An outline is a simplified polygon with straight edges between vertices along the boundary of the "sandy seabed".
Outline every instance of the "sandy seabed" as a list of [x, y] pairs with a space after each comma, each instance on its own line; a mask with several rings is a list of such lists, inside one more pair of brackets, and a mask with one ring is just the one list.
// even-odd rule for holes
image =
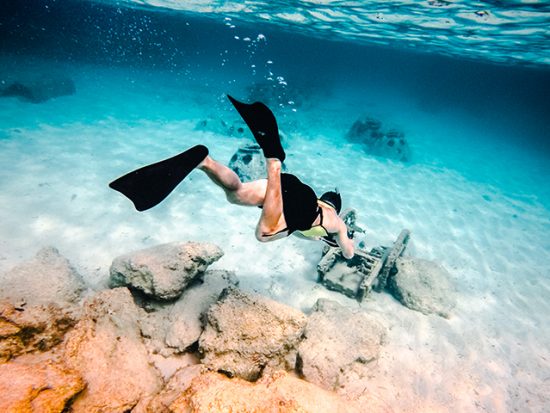
[[[209, 147], [213, 157], [226, 163], [238, 147], [250, 141], [195, 129], [203, 104], [208, 106], [207, 91], [188, 93], [185, 103], [194, 103], [182, 119], [123, 120], [110, 116], [66, 122], [44, 122], [28, 127], [7, 121], [30, 109], [52, 114], [53, 120], [63, 109], [100, 112], [122, 103], [143, 101], [147, 88], [119, 96], [90, 101], [94, 83], [84, 76], [81, 80], [77, 95], [57, 99], [37, 107], [11, 99], [1, 101], [5, 112], [0, 149], [0, 270], [4, 271], [35, 254], [42, 246], [53, 245], [68, 258], [94, 289], [104, 288], [112, 259], [120, 254], [165, 242], [190, 240], [214, 242], [224, 250], [225, 256], [211, 267], [236, 271], [242, 289], [256, 291], [306, 312], [323, 296], [377, 315], [388, 330], [388, 338], [367, 388], [384, 405], [397, 411], [437, 411], [544, 412], [550, 405], [550, 280], [550, 210], [531, 193], [528, 181], [511, 189], [497, 186], [500, 181], [472, 180], [469, 175], [435, 162], [414, 162], [408, 165], [369, 156], [350, 143], [334, 144], [334, 137], [319, 124], [288, 135], [286, 166], [320, 193], [337, 185], [344, 198], [344, 207], [356, 207], [360, 226], [367, 227], [366, 246], [390, 245], [403, 227], [412, 230], [412, 240], [405, 254], [438, 261], [450, 272], [457, 296], [457, 305], [450, 319], [423, 315], [405, 308], [386, 293], [374, 294], [361, 305], [316, 283], [316, 265], [320, 257], [322, 245], [291, 238], [271, 244], [258, 244], [253, 235], [260, 210], [229, 205], [222, 192], [197, 170], [162, 204], [147, 213], [136, 213], [129, 201], [107, 187], [109, 181], [131, 169], [172, 155], [199, 142]], [[410, 135], [413, 151], [422, 151], [424, 144], [437, 141], [436, 128], [415, 126]], [[366, 388], [363, 382], [351, 393], [359, 399]]]

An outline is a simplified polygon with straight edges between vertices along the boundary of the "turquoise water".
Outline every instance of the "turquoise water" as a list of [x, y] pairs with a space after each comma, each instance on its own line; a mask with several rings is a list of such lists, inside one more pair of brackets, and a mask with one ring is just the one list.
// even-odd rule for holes
[[[163, 242], [189, 239], [219, 243], [226, 252], [218, 267], [237, 271], [243, 288], [254, 289], [307, 311], [323, 291], [314, 283], [321, 245], [290, 239], [267, 245], [258, 244], [253, 237], [258, 211], [232, 207], [202, 174], [193, 174], [165, 203], [145, 214], [137, 214], [128, 202], [106, 186], [112, 179], [138, 166], [167, 157], [197, 143], [205, 143], [216, 158], [226, 163], [238, 147], [251, 141], [249, 136], [231, 137], [222, 129], [196, 128], [203, 120], [232, 123], [239, 118], [224, 95], [263, 100], [272, 108], [284, 134], [288, 168], [320, 192], [338, 185], [344, 198], [344, 207], [356, 207], [361, 225], [367, 228], [367, 246], [389, 245], [403, 227], [413, 231], [409, 254], [441, 262], [450, 272], [460, 297], [454, 320], [439, 321], [410, 312], [382, 293], [363, 307], [382, 316], [392, 327], [389, 348], [396, 355], [384, 359], [374, 379], [382, 399], [400, 411], [425, 411], [444, 406], [453, 411], [543, 411], [547, 405], [550, 338], [542, 326], [548, 325], [550, 281], [550, 72], [549, 5], [545, 2], [483, 2], [447, 1], [403, 2], [305, 1], [296, 2], [34, 1], [4, 3], [0, 13], [0, 91], [14, 82], [32, 82], [43, 76], [73, 80], [76, 92], [37, 103], [15, 97], [0, 97], [0, 269], [4, 270], [35, 253], [42, 245], [54, 245], [69, 258], [95, 289], [105, 285], [111, 260], [118, 254]], [[412, 153], [407, 163], [370, 153], [344, 137], [353, 123], [366, 114], [404, 133]], [[416, 350], [413, 363], [402, 349], [405, 345]], [[443, 387], [441, 377], [451, 378]], [[423, 377], [425, 367], [433, 374]]]

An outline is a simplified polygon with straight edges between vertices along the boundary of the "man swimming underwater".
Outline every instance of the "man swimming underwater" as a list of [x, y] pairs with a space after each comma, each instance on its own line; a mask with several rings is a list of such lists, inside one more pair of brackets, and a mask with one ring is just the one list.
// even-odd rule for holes
[[239, 205], [262, 207], [262, 213], [256, 228], [256, 238], [262, 242], [274, 241], [293, 234], [313, 240], [322, 240], [332, 246], [339, 246], [345, 258], [352, 258], [354, 254], [354, 243], [348, 236], [346, 224], [338, 215], [341, 208], [341, 198], [339, 194], [331, 191], [324, 194], [318, 199], [313, 189], [299, 180], [296, 176], [281, 172], [282, 164], [286, 156], [281, 144], [276, 120], [272, 112], [264, 103], [245, 104], [229, 96], [228, 97], [250, 129], [263, 152], [267, 165], [267, 178], [243, 183], [234, 171], [210, 157], [208, 149], [202, 145], [197, 145], [174, 157], [137, 169], [111, 182], [109, 186], [127, 196], [134, 204], [138, 211], [143, 211], [153, 207], [159, 203], [195, 168], [201, 169], [217, 185], [223, 189], [229, 202]]

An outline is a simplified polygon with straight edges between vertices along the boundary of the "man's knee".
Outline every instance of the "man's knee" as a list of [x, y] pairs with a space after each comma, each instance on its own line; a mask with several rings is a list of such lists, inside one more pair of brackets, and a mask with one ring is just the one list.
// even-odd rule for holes
[[237, 205], [243, 205], [242, 199], [241, 198], [236, 190], [227, 190], [225, 191], [226, 195], [226, 199], [232, 204]]

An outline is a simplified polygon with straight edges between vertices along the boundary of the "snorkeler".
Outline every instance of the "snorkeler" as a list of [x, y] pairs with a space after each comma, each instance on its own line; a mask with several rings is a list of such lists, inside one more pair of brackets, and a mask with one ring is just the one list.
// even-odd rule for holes
[[263, 152], [267, 165], [267, 178], [243, 183], [234, 171], [210, 157], [208, 149], [202, 145], [197, 145], [176, 156], [135, 170], [111, 182], [109, 186], [123, 194], [131, 200], [138, 211], [143, 211], [153, 207], [159, 203], [195, 168], [201, 169], [217, 185], [223, 189], [229, 202], [245, 206], [257, 206], [262, 208], [261, 216], [256, 228], [256, 238], [262, 242], [277, 240], [293, 234], [312, 240], [321, 240], [334, 247], [339, 246], [345, 258], [351, 258], [354, 254], [354, 243], [348, 236], [347, 228], [343, 220], [338, 216], [341, 208], [341, 196], [336, 192], [327, 192], [318, 199], [313, 189], [299, 180], [296, 176], [280, 172], [286, 155], [281, 144], [276, 120], [272, 112], [264, 103], [245, 104], [229, 96], [228, 97], [250, 129]]

